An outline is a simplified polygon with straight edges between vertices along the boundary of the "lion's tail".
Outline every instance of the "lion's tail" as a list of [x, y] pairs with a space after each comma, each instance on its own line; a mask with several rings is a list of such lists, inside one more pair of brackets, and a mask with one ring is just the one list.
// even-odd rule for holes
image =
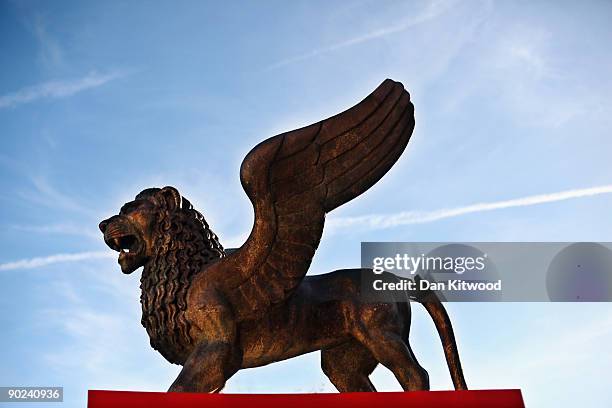
[[423, 305], [431, 317], [435, 325], [442, 343], [447, 363], [454, 386], [455, 390], [467, 390], [467, 387], [462, 368], [451, 322], [445, 308], [433, 291], [427, 291], [421, 293], [417, 301]]

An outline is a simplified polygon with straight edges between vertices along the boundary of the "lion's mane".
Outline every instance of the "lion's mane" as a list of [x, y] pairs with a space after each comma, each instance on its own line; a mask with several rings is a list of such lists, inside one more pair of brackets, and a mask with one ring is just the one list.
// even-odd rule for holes
[[160, 352], [170, 362], [181, 364], [181, 351], [193, 342], [190, 333], [190, 325], [185, 316], [187, 305], [186, 298], [193, 275], [201, 271], [203, 266], [226, 255], [217, 237], [209, 227], [202, 214], [195, 210], [188, 200], [182, 198], [180, 207], [173, 209], [166, 200], [158, 196], [159, 189], [146, 189], [136, 197], [150, 199], [155, 204], [158, 212], [158, 221], [154, 238], [155, 256], [145, 265], [141, 280], [142, 325], [146, 328], [150, 338], [151, 346]]

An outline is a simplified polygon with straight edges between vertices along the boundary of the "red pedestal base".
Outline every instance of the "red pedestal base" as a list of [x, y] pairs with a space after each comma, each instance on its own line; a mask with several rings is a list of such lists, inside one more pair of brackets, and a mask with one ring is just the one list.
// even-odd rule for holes
[[525, 408], [520, 390], [489, 390], [455, 391], [405, 392], [298, 394], [213, 394], [104, 391], [91, 390], [88, 394], [88, 408], [118, 408], [122, 407], [139, 408], [188, 408], [196, 407], [200, 408], [215, 407], [232, 408], [255, 407], [278, 408], [366, 408], [379, 407], [392, 408], [396, 407], [425, 408], [435, 407], [452, 408]]

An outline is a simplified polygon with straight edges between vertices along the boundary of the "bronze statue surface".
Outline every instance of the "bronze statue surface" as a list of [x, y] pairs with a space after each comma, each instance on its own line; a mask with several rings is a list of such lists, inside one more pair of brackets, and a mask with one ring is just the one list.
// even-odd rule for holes
[[[108, 247], [120, 252], [119, 261], [123, 273], [131, 273], [143, 265], [141, 281], [142, 323], [150, 337], [151, 345], [169, 361], [184, 366], [169, 391], [218, 392], [238, 369], [260, 366], [320, 349], [322, 369], [339, 391], [375, 391], [368, 377], [379, 363], [390, 369], [405, 390], [429, 389], [428, 373], [417, 363], [408, 341], [411, 314], [408, 295], [392, 295], [388, 302], [365, 302], [360, 295], [361, 270], [340, 270], [326, 274], [305, 277], [322, 234], [325, 214], [363, 193], [378, 181], [396, 162], [406, 147], [414, 127], [414, 111], [409, 95], [400, 83], [387, 79], [368, 97], [347, 111], [312, 125], [272, 137], [259, 144], [244, 159], [240, 172], [241, 182], [254, 207], [255, 221], [250, 237], [239, 249], [226, 253], [200, 213], [173, 187], [146, 189], [121, 208], [120, 213], [99, 223]], [[443, 305], [434, 297], [419, 299], [431, 316], [440, 335], [455, 388], [466, 389], [451, 324]]]

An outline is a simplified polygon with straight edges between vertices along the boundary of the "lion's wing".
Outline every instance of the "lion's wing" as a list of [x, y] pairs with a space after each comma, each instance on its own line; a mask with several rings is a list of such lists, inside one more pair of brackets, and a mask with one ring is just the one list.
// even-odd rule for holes
[[414, 127], [414, 111], [409, 95], [400, 83], [387, 79], [371, 94], [361, 102], [343, 113], [309, 126], [272, 137], [259, 144], [248, 153], [241, 166], [241, 182], [254, 207], [255, 219], [251, 234], [244, 245], [214, 266], [222, 270], [223, 290], [233, 305], [239, 318], [252, 317], [290, 296], [306, 274], [322, 234], [325, 214], [356, 197], [374, 185], [396, 162], [406, 147]]

